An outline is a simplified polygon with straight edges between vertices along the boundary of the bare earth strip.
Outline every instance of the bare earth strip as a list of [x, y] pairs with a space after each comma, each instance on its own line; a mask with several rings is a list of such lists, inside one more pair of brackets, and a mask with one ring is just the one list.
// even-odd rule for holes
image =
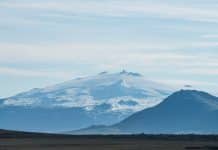
[[186, 150], [218, 150], [218, 136], [208, 136], [186, 135], [179, 136], [171, 135], [135, 135], [103, 136], [74, 136], [62, 135], [42, 134], [18, 132], [4, 131], [2, 130], [0, 133], [0, 150]]

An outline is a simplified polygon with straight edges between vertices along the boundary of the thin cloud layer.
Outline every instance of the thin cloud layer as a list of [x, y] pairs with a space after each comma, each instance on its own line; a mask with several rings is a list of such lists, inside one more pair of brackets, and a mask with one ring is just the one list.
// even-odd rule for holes
[[[218, 5], [212, 0], [205, 1], [201, 0], [189, 0], [181, 1], [177, 0], [173, 1], [169, 0], [164, 1], [158, 0], [153, 1], [147, 0], [138, 0], [134, 1], [126, 0], [86, 0], [82, 1], [76, 0], [71, 1], [67, 0], [60, 1], [56, 0], [40, 0], [36, 1], [26, 0], [6, 0], [0, 2], [0, 43], [0, 82], [7, 84], [10, 88], [0, 88], [6, 95], [10, 95], [11, 91], [10, 87], [16, 87], [14, 81], [25, 82], [27, 85], [30, 80], [33, 82], [29, 88], [36, 87], [42, 83], [49, 80], [53, 82], [63, 80], [81, 75], [92, 75], [105, 70], [113, 72], [125, 69], [141, 73], [152, 79], [167, 81], [171, 84], [177, 84], [184, 85], [185, 81], [210, 91], [217, 89], [213, 83], [218, 81], [217, 75], [218, 59], [217, 25], [218, 21]], [[14, 80], [9, 80], [12, 76]]]
[[52, 1], [46, 0], [48, 1], [39, 1], [35, 2], [25, 1], [6, 1], [0, 3], [0, 7], [5, 8], [25, 9], [29, 10], [34, 9], [41, 11], [52, 11], [70, 13], [76, 15], [100, 16], [124, 17], [133, 16], [147, 16], [165, 18], [181, 19], [194, 21], [198, 21], [213, 22], [217, 23], [218, 17], [218, 12], [216, 8], [211, 8], [212, 5], [205, 7], [200, 6], [200, 8], [189, 4], [190, 3], [177, 3], [157, 1], [127, 1], [121, 0], [117, 1], [111, 0], [113, 1], [94, 1], [96, 0], [88, 1], [80, 1], [76, 0], [72, 1]]

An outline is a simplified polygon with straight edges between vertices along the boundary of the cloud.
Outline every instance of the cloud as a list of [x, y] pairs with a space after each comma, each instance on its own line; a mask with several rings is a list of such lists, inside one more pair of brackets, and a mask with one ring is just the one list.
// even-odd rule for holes
[[218, 42], [202, 42], [200, 43], [193, 43], [194, 48], [195, 47], [203, 48], [207, 47], [205, 48], [212, 47], [217, 47], [218, 46]]
[[218, 93], [216, 89], [218, 88], [218, 85], [215, 83], [204, 81], [196, 80], [192, 80], [176, 79], [156, 79], [155, 81], [161, 82], [172, 86], [178, 89], [186, 89], [188, 88], [184, 86], [186, 85], [190, 85], [192, 86], [191, 89], [200, 90], [210, 92], [210, 93], [215, 95], [218, 96]]
[[[90, 61], [88, 60], [97, 61], [102, 61], [120, 58], [121, 57], [126, 58], [141, 57], [141, 54], [146, 52], [147, 59], [155, 57], [153, 50], [158, 51], [163, 53], [162, 57], [166, 55], [166, 57], [173, 57], [164, 52], [176, 46], [164, 44], [146, 43], [116, 43], [112, 44], [110, 43], [106, 44], [88, 43], [74, 43], [76, 44], [71, 43], [49, 44], [42, 45], [38, 44], [21, 44], [11, 43], [13, 44], [7, 43], [0, 43], [0, 49], [1, 57], [0, 55], [1, 61], [7, 61], [11, 62], [22, 61], [46, 61], [44, 62], [53, 61], [61, 61], [65, 62], [80, 61]], [[155, 55], [160, 55], [159, 53]]]
[[212, 68], [205, 68], [207, 67], [203, 68], [204, 67], [198, 68], [189, 68], [185, 70], [180, 70], [179, 72], [188, 74], [197, 75], [204, 75], [217, 76], [218, 74], [218, 68], [217, 67], [218, 63], [217, 61], [216, 67]]
[[211, 44], [207, 42], [206, 43], [202, 42], [192, 44], [193, 43], [165, 43], [164, 44], [160, 43], [110, 43], [106, 44], [100, 43], [77, 43], [35, 44], [18, 44], [0, 43], [0, 62], [7, 63], [47, 63], [75, 64], [93, 65], [101, 67], [99, 68], [106, 67], [110, 68], [116, 66], [115, 68], [123, 66], [131, 66], [137, 64], [138, 66], [145, 67], [145, 66], [156, 67], [173, 66], [190, 68], [197, 67], [217, 67], [218, 63], [216, 56], [212, 53], [208, 53], [208, 51], [202, 51], [198, 50], [190, 51], [192, 50], [187, 51], [179, 50], [180, 49], [190, 49], [189, 47], [193, 48], [212, 46], [210, 45], [216, 46], [216, 42]]
[[[194, 79], [199, 76], [205, 76], [205, 80], [213, 82], [210, 76], [216, 79], [218, 66], [217, 53], [218, 43], [216, 40], [218, 37], [215, 32], [218, 21], [218, 11], [217, 6], [213, 0], [203, 1], [183, 0], [185, 1], [159, 0], [136, 0], [132, 1], [128, 0], [85, 0], [81, 1], [77, 0], [39, 0], [35, 1], [27, 0], [5, 0], [0, 2], [1, 31], [0, 40], [0, 74], [7, 75], [30, 77], [43, 77], [67, 79], [77, 75], [77, 72], [86, 74], [94, 74], [99, 71], [107, 70], [112, 71], [116, 71], [122, 69], [127, 69], [149, 74], [150, 76], [159, 77], [164, 76], [168, 79], [172, 76], [172, 79], [190, 77], [190, 79]], [[203, 85], [208, 88], [213, 85], [196, 81], [198, 85]], [[55, 67], [55, 71], [51, 70], [50, 65]], [[23, 63], [25, 67], [31, 69], [22, 69]], [[180, 81], [171, 81], [176, 84]], [[44, 69], [40, 69], [42, 64]], [[74, 69], [74, 73], [69, 71]]]
[[0, 2], [0, 8], [8, 8], [25, 9], [29, 11], [34, 9], [42, 11], [47, 11], [52, 13], [56, 12], [63, 13], [63, 12], [68, 14], [84, 16], [100, 16], [123, 17], [153, 17], [164, 18], [179, 19], [193, 21], [213, 22], [218, 23], [218, 10], [213, 7], [203, 6], [199, 7], [195, 7], [187, 2], [185, 6], [183, 3], [178, 4], [174, 3], [155, 1], [150, 2], [148, 1], [140, 1], [138, 0], [134, 1], [122, 0], [114, 1], [116, 0], [108, 1], [94, 1], [96, 0], [88, 1], [80, 1], [76, 0], [72, 1], [57, 1], [47, 1], [29, 2], [25, 1], [13, 2]]
[[207, 35], [203, 35], [200, 37], [207, 39], [217, 39], [218, 38], [218, 34], [205, 34]]
[[65, 71], [62, 72], [58, 71], [60, 72], [48, 71], [36, 70], [24, 69], [16, 68], [4, 67], [0, 67], [0, 74], [3, 75], [17, 76], [28, 77], [38, 77], [55, 78], [68, 79], [73, 76], [71, 75], [74, 73], [64, 72]]
[[[172, 54], [168, 52], [169, 46], [167, 45], [144, 43], [106, 44], [84, 43], [80, 43], [72, 44], [74, 43], [48, 44], [32, 44], [0, 43], [0, 61], [3, 64], [31, 64], [47, 64], [51, 64], [58, 63], [63, 65], [70, 66], [73, 64], [81, 65], [88, 66], [93, 66], [101, 71], [106, 69], [107, 70], [118, 68], [120, 69], [124, 66], [131, 66], [137, 63], [145, 65], [153, 65], [156, 61], [169, 60], [173, 60], [177, 61], [189, 56], [184, 56], [177, 54]], [[70, 78], [72, 76], [72, 72], [66, 71], [48, 71], [42, 70], [20, 69], [19, 67], [11, 68], [2, 66], [0, 69], [0, 73], [6, 75], [20, 76], [41, 77], [63, 78], [64, 79]], [[158, 53], [155, 51], [150, 50], [153, 49], [157, 49]], [[81, 71], [81, 67], [78, 72]]]
[[162, 82], [167, 84], [171, 84], [175, 86], [176, 84], [176, 86], [182, 88], [186, 88], [183, 86], [188, 85], [192, 85], [194, 89], [195, 85], [197, 87], [195, 88], [207, 86], [211, 86], [215, 87], [214, 86], [218, 87], [218, 85], [214, 83], [204, 81], [190, 80], [174, 79], [157, 79], [156, 81]]

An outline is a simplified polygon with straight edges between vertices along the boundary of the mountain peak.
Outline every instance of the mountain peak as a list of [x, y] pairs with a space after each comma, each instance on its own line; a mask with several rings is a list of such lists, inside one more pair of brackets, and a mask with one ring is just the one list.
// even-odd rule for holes
[[142, 76], [141, 74], [133, 72], [129, 72], [125, 70], [122, 71], [118, 74], [123, 75], [135, 76], [139, 76], [137, 77]]
[[195, 110], [198, 109], [203, 109], [205, 108], [211, 110], [218, 110], [218, 98], [208, 93], [202, 91], [192, 90], [183, 90], [183, 89], [177, 92], [176, 92], [164, 100], [160, 106], [161, 107], [170, 107], [174, 108], [179, 106], [180, 108], [188, 110], [188, 108]]
[[119, 73], [122, 74], [126, 74], [129, 73], [125, 70], [123, 70]]
[[109, 73], [106, 71], [102, 71], [104, 72], [100, 72], [99, 75], [104, 75]]
[[193, 96], [203, 96], [208, 98], [212, 98], [215, 97], [206, 92], [196, 90], [188, 89], [181, 89], [181, 90], [174, 93], [169, 97], [176, 97], [180, 96], [185, 97], [183, 96], [187, 97], [190, 96], [188, 97]]
[[[133, 72], [129, 72], [125, 70], [123, 70], [117, 74], [121, 75], [132, 76], [134, 76], [138, 77], [143, 76], [139, 73]], [[111, 74], [107, 71], [103, 71], [103, 72], [98, 73], [98, 75], [109, 75]]]
[[204, 92], [196, 90], [184, 89], [182, 89], [172, 94], [171, 96], [177, 96], [182, 95], [180, 96], [185, 95], [190, 95], [194, 94], [205, 93], [206, 95], [206, 92]]

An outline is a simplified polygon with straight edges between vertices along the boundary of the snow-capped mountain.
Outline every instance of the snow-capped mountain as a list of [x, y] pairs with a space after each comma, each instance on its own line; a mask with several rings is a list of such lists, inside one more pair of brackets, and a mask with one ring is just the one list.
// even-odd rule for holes
[[66, 107], [70, 108], [77, 107], [81, 107], [87, 110], [93, 110], [96, 106], [107, 105], [111, 108], [107, 111], [122, 111], [131, 111], [135, 112], [154, 105], [160, 103], [162, 99], [169, 95], [172, 91], [172, 89], [162, 84], [161, 84], [146, 80], [141, 74], [133, 73], [124, 71], [116, 74], [109, 74], [105, 72], [98, 74], [100, 75], [84, 78], [79, 78], [59, 84], [41, 89], [33, 89], [31, 90], [6, 99], [4, 100], [3, 105], [8, 106], [20, 106], [43, 107]]
[[[81, 112], [82, 110], [82, 117], [87, 119], [85, 124], [82, 120], [81, 126], [79, 122], [76, 126], [74, 123], [69, 123], [69, 128], [71, 129], [84, 127], [95, 124], [111, 124], [117, 122], [134, 113], [143, 109], [159, 104], [160, 102], [174, 91], [174, 89], [165, 85], [150, 81], [146, 80], [145, 77], [137, 73], [122, 71], [123, 72], [111, 74], [106, 72], [103, 72], [95, 76], [86, 77], [74, 79], [70, 81], [40, 89], [33, 89], [29, 91], [22, 93], [16, 95], [8, 98], [3, 99], [0, 104], [1, 108], [7, 109], [8, 112], [16, 108], [17, 112], [16, 117], [20, 118], [19, 117], [19, 111], [23, 111], [24, 109], [28, 109], [29, 113], [27, 118], [31, 118], [31, 113], [34, 111], [33, 119], [39, 109], [50, 113], [57, 110], [71, 110], [71, 111], [76, 109]], [[74, 116], [77, 112], [68, 112], [73, 114], [66, 114], [70, 116]], [[6, 119], [5, 122], [10, 122], [10, 119]], [[5, 115], [0, 117], [4, 117], [8, 115], [6, 112]], [[55, 128], [55, 129], [64, 130], [61, 128]], [[59, 113], [59, 117], [60, 116], [64, 114]], [[27, 128], [35, 130], [34, 126], [33, 128]], [[22, 126], [18, 129], [22, 129]], [[76, 119], [72, 117], [71, 119]], [[80, 120], [76, 121], [80, 122]]]

